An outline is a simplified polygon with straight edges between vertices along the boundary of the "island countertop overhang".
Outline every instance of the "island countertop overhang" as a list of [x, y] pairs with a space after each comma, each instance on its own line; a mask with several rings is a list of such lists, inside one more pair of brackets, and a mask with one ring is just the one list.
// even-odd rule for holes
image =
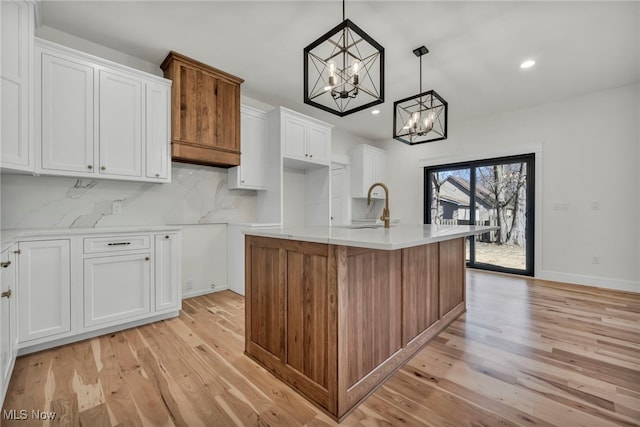
[[380, 227], [376, 228], [353, 228], [342, 226], [333, 227], [323, 226], [251, 228], [243, 230], [244, 234], [255, 236], [346, 246], [386, 250], [394, 250], [434, 243], [468, 236], [482, 234], [499, 228], [494, 226], [409, 224], [397, 224], [387, 228]]

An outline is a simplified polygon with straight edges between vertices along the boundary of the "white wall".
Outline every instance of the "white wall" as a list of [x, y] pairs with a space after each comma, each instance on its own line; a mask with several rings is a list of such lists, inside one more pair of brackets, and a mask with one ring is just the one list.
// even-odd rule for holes
[[[449, 123], [449, 137], [445, 141], [408, 147], [396, 141], [384, 141], [380, 145], [387, 150], [387, 179], [392, 197], [391, 212], [404, 223], [421, 223], [423, 216], [423, 169], [418, 166], [420, 158], [427, 163], [458, 161], [543, 149], [536, 159], [539, 174], [536, 205], [536, 276], [545, 279], [613, 288], [640, 291], [640, 232], [638, 224], [640, 217], [639, 139], [640, 89], [638, 85], [632, 85], [459, 124]], [[556, 203], [568, 203], [568, 211], [552, 210]], [[599, 258], [600, 264], [591, 264], [594, 256]], [[598, 202], [599, 210], [591, 209], [594, 202]]]
[[[199, 295], [228, 288], [227, 253], [227, 224], [199, 224], [197, 225], [183, 225], [182, 230], [182, 247], [183, 297], [185, 298]], [[192, 283], [190, 290], [188, 281]]]
[[[34, 36], [44, 39], [105, 59], [146, 72], [157, 75], [162, 76], [163, 73], [158, 64], [154, 64], [112, 49], [72, 35], [61, 31], [54, 28], [44, 25], [37, 28]], [[169, 49], [167, 49], [167, 54], [169, 53]]]
[[288, 168], [284, 168], [283, 173], [283, 225], [288, 227], [305, 226], [305, 188], [306, 178], [304, 170]]

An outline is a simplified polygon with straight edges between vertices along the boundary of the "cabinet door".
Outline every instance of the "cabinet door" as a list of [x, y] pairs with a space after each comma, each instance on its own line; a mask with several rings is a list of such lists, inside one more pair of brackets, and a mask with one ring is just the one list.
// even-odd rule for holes
[[1, 295], [0, 300], [0, 403], [2, 402], [10, 379], [15, 357], [14, 346], [15, 348], [15, 330], [16, 326], [15, 315], [15, 307], [14, 303], [16, 294], [15, 283], [16, 274], [15, 269], [15, 257], [11, 248], [3, 252], [0, 258], [2, 262], [0, 288]]
[[142, 177], [142, 148], [143, 144], [142, 109], [142, 84], [140, 80], [118, 73], [102, 70], [99, 73], [99, 121], [100, 125], [99, 134], [100, 168], [99, 174], [105, 175]]
[[88, 328], [94, 326], [136, 317], [150, 312], [150, 273], [151, 265], [149, 253], [92, 258], [84, 259], [84, 327]]
[[155, 311], [174, 309], [173, 310], [179, 309], [181, 304], [181, 297], [180, 292], [181, 288], [180, 253], [180, 239], [178, 233], [166, 233], [168, 234], [155, 235]]
[[247, 352], [253, 355], [265, 352], [281, 360], [285, 359], [285, 315], [286, 251], [266, 244], [261, 244], [267, 240], [249, 236], [246, 241], [245, 255], [246, 275], [246, 315], [246, 337], [245, 344]]
[[16, 170], [34, 171], [34, 164], [32, 137], [30, 127], [32, 108], [33, 39], [33, 6], [29, 3], [22, 1], [2, 1], [1, 6], [1, 90], [1, 147], [0, 166]]
[[70, 271], [70, 240], [49, 240], [46, 241], [20, 242], [19, 247], [21, 251], [18, 268], [18, 282], [19, 286], [17, 310], [19, 318], [18, 340], [22, 343], [32, 340], [48, 337], [56, 338], [56, 335], [67, 333], [71, 330], [71, 320], [70, 293], [71, 288]]
[[328, 353], [328, 338], [330, 334], [329, 297], [329, 290], [327, 246], [305, 242], [300, 244], [300, 250], [287, 250], [287, 287], [286, 316], [287, 328], [286, 343], [287, 347], [286, 356], [286, 363], [323, 388], [327, 390], [329, 381], [328, 363], [324, 357], [318, 357]]
[[218, 79], [216, 89], [216, 99], [217, 103], [216, 108], [216, 138], [215, 147], [234, 152], [240, 152], [240, 86], [226, 81], [222, 79]]
[[88, 64], [48, 53], [40, 49], [36, 49], [40, 59], [40, 77], [42, 170], [48, 171], [59, 171], [72, 172], [82, 175], [91, 175], [95, 171], [94, 158], [94, 69]]
[[283, 151], [285, 157], [300, 159], [304, 160], [308, 158], [308, 154], [306, 151], [307, 127], [307, 123], [294, 117], [285, 116], [284, 119], [283, 142], [284, 146]]
[[146, 89], [146, 177], [169, 180], [170, 174], [170, 138], [169, 134], [170, 130], [170, 87], [162, 85], [147, 83]]
[[373, 159], [374, 181], [377, 182], [385, 182], [386, 178], [386, 154], [383, 152], [376, 151], [373, 152]]
[[[368, 191], [372, 184], [376, 182], [375, 180], [374, 161], [374, 156], [373, 151], [366, 149], [362, 150], [362, 167], [361, 174], [362, 172], [363, 194], [365, 197], [368, 195]], [[377, 187], [372, 190], [371, 196], [374, 198], [379, 198], [382, 196], [383, 192], [382, 188]]]
[[331, 133], [330, 129], [310, 124], [308, 130], [308, 147], [307, 152], [309, 156], [309, 160], [315, 163], [325, 164], [329, 164], [331, 153]]
[[439, 310], [440, 318], [460, 304], [464, 304], [465, 298], [465, 283], [466, 278], [465, 261], [466, 256], [465, 249], [466, 238], [458, 238], [458, 239], [443, 241], [439, 243]]
[[245, 113], [243, 110], [241, 131], [242, 145], [242, 149], [240, 171], [240, 188], [266, 188], [267, 173], [266, 168], [267, 120], [265, 114], [249, 113]]

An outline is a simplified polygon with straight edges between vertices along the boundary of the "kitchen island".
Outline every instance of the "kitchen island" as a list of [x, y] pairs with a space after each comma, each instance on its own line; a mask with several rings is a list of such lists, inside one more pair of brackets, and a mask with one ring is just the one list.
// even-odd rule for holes
[[314, 227], [253, 229], [245, 231], [245, 290], [246, 330], [245, 353], [336, 419], [341, 420], [417, 352], [465, 311], [465, 237], [496, 229], [481, 226], [395, 225], [390, 228], [374, 227]]

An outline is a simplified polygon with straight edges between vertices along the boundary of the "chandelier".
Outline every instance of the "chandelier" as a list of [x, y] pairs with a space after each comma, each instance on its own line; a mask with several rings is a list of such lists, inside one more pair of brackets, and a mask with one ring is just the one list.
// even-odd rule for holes
[[447, 117], [448, 103], [437, 93], [433, 89], [422, 93], [422, 56], [430, 52], [424, 45], [412, 51], [420, 60], [420, 90], [419, 94], [394, 102], [393, 138], [406, 144], [413, 145], [447, 139]]
[[342, 117], [384, 102], [384, 48], [350, 20], [345, 18], [345, 1], [343, 0], [343, 21], [304, 49], [304, 102], [308, 104]]

